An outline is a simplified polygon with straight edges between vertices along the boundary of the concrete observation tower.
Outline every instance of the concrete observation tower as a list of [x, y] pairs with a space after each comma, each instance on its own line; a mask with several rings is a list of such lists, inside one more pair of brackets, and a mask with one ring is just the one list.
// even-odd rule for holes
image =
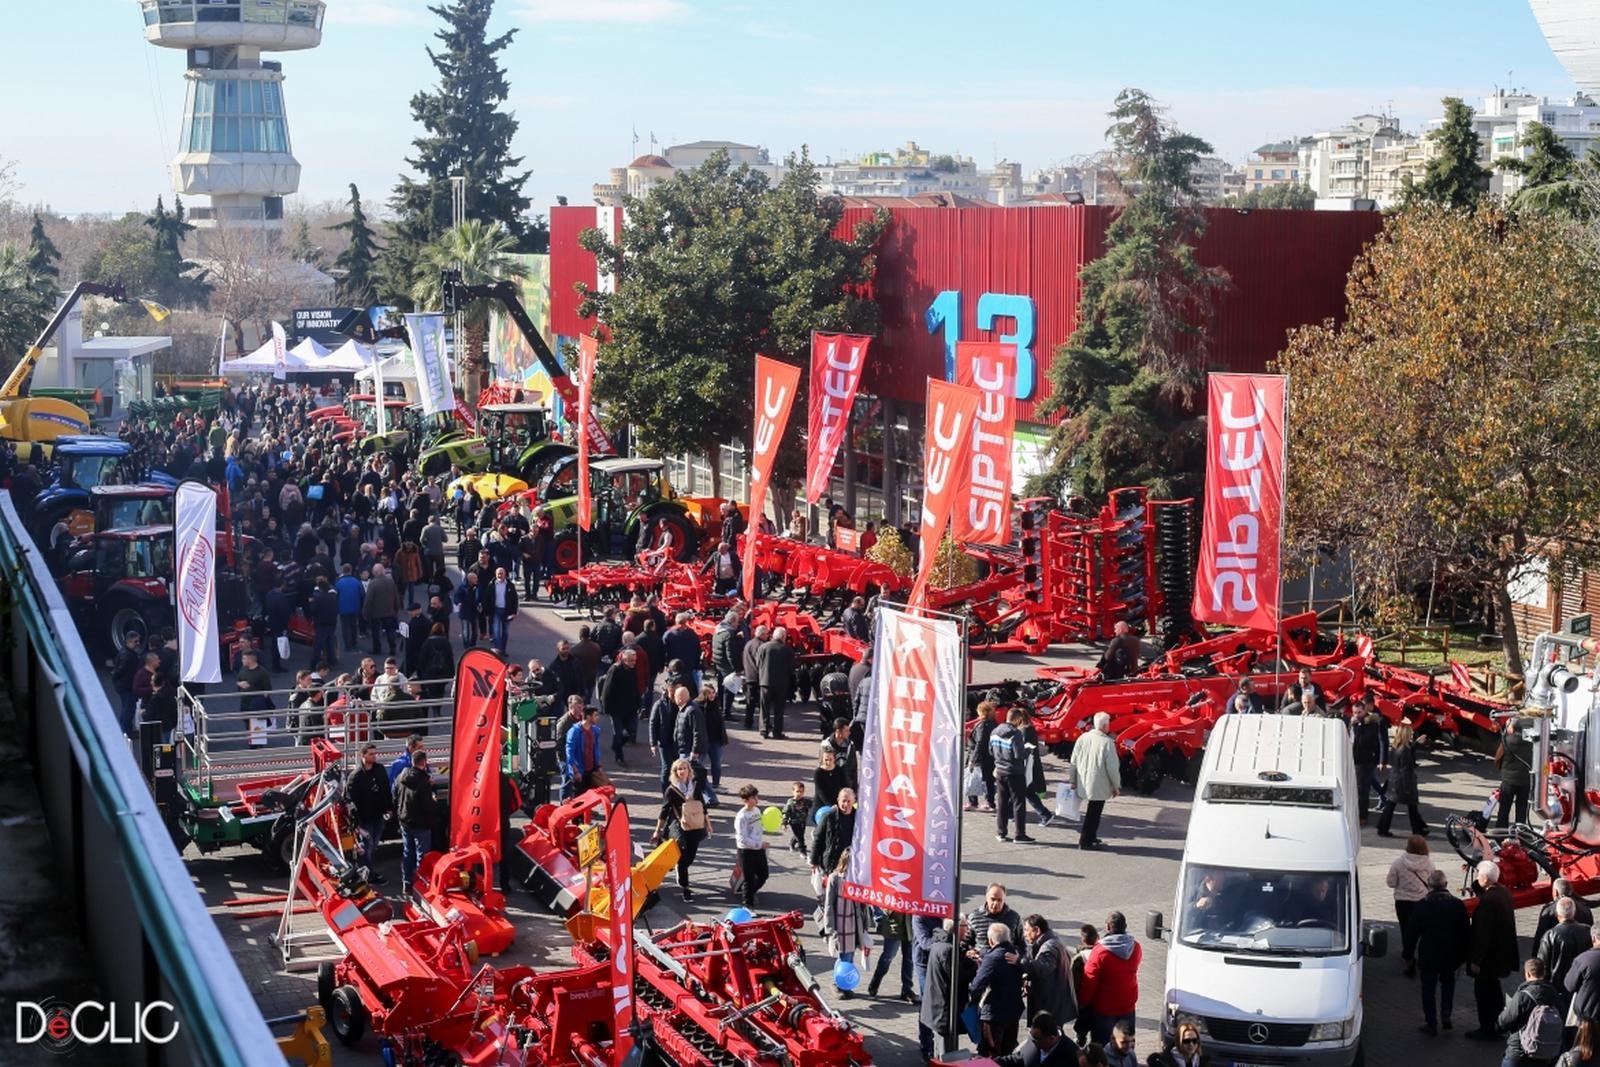
[[320, 44], [325, 5], [321, 0], [139, 0], [148, 43], [187, 52], [185, 102], [177, 154], [170, 165], [173, 188], [185, 196], [209, 196], [209, 207], [195, 206], [189, 216], [199, 229], [221, 225], [271, 231], [282, 229], [283, 198], [297, 191], [301, 167], [292, 154], [282, 87], [284, 77], [279, 63], [262, 59], [263, 52], [311, 49]]

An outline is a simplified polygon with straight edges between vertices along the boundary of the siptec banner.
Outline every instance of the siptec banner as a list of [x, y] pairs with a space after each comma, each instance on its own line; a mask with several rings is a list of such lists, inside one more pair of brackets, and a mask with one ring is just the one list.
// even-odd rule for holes
[[908, 601], [912, 607], [922, 606], [939, 546], [957, 499], [963, 496], [969, 472], [967, 465], [973, 427], [982, 398], [978, 390], [929, 378], [923, 466], [924, 491], [919, 532], [920, 559], [916, 580]]
[[1211, 374], [1209, 378], [1205, 512], [1192, 611], [1195, 619], [1232, 626], [1276, 631], [1280, 617], [1280, 545], [1283, 516], [1286, 463], [1286, 377], [1274, 375]]
[[776, 453], [789, 419], [799, 380], [799, 368], [776, 359], [757, 355], [755, 374], [755, 415], [751, 464], [749, 526], [743, 561], [742, 587], [746, 602], [753, 603], [757, 558], [756, 540]]
[[1017, 402], [1015, 396], [1018, 357], [1016, 345], [997, 342], [962, 342], [956, 344], [956, 383], [979, 390], [981, 399], [973, 423], [967, 467], [967, 491], [952, 517], [952, 533], [956, 540], [971, 543], [1003, 545], [1011, 542], [1012, 461]]
[[806, 500], [812, 504], [817, 503], [826, 489], [836, 455], [846, 435], [851, 410], [857, 393], [871, 338], [860, 335], [813, 333], [808, 421]]
[[501, 658], [483, 649], [471, 649], [463, 655], [457, 671], [450, 781], [450, 845], [456, 847], [477, 843], [484, 845], [497, 860], [501, 857], [500, 825], [501, 751], [505, 698], [505, 677], [508, 666]]
[[844, 892], [848, 899], [907, 914], [952, 918], [956, 912], [956, 828], [959, 812], [961, 731], [963, 718], [962, 641], [956, 620], [922, 617], [881, 603], [877, 615], [871, 696], [860, 771], [859, 805]]

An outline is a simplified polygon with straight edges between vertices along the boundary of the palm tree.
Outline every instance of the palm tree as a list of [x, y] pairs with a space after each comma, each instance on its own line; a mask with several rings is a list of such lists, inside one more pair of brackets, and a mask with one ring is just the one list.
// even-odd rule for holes
[[[489, 284], [520, 276], [520, 266], [512, 255], [516, 240], [497, 223], [467, 220], [422, 248], [421, 258], [414, 272], [411, 296], [418, 308], [437, 308], [443, 305], [440, 277], [443, 270], [459, 270], [464, 283], [470, 285]], [[462, 308], [465, 335], [461, 363], [464, 390], [471, 398], [478, 391], [465, 389], [466, 380], [480, 381], [485, 365], [484, 352], [492, 301], [476, 299]]]

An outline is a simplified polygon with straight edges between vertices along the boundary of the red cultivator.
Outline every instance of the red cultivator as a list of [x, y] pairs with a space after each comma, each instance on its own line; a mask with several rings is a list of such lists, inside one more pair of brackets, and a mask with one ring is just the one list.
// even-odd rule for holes
[[[860, 1033], [822, 1001], [818, 984], [806, 967], [794, 933], [805, 923], [800, 911], [783, 916], [739, 922], [725, 921], [709, 925], [685, 922], [650, 939], [637, 938], [635, 962], [639, 984], [638, 1014], [653, 1042], [669, 1061], [682, 1067], [733, 1067], [737, 1064], [791, 1064], [795, 1067], [845, 1067], [871, 1064]], [[579, 953], [604, 957], [605, 946], [591, 945]]]

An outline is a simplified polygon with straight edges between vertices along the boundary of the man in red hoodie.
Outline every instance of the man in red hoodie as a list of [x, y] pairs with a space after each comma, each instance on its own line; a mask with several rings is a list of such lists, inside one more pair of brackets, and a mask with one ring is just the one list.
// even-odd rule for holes
[[1142, 948], [1127, 931], [1127, 920], [1121, 912], [1113, 911], [1108, 914], [1101, 938], [1091, 951], [1085, 964], [1079, 998], [1081, 1012], [1087, 1016], [1093, 1040], [1104, 1045], [1118, 1022], [1126, 1022], [1131, 1033], [1134, 1026], [1138, 996], [1138, 971], [1142, 958]]

